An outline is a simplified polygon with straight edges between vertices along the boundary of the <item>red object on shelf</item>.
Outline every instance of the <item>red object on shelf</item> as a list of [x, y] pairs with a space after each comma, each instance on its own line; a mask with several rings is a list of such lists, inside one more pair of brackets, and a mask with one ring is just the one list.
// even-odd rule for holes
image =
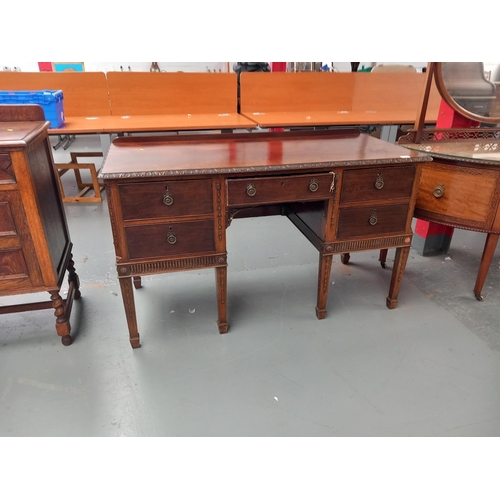
[[271, 71], [274, 72], [286, 72], [286, 62], [272, 62], [270, 63], [271, 67]]
[[52, 63], [50, 62], [38, 62], [39, 71], [44, 72], [52, 72], [53, 70]]

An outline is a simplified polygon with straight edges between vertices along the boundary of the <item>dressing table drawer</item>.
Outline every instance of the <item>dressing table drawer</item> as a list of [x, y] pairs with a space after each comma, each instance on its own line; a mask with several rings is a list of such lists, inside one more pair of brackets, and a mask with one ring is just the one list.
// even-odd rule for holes
[[344, 174], [342, 191], [341, 196], [341, 203], [378, 200], [411, 197], [415, 173], [415, 166], [406, 166], [404, 167], [392, 167], [361, 169], [347, 170]]
[[406, 228], [409, 206], [408, 204], [398, 204], [396, 205], [378, 205], [362, 207], [351, 207], [341, 208], [339, 212], [339, 218], [337, 234], [337, 238], [340, 239], [391, 234], [404, 233]]
[[333, 179], [333, 173], [323, 173], [321, 174], [313, 174], [290, 176], [264, 177], [237, 179], [228, 179], [227, 184], [227, 192], [228, 206], [253, 206], [261, 204], [267, 204], [326, 199], [332, 196], [331, 190]]
[[125, 235], [130, 259], [141, 259], [156, 258], [215, 251], [214, 228], [213, 220], [189, 222], [176, 222], [157, 224], [130, 225], [125, 228]]
[[123, 216], [124, 221], [144, 219], [163, 218], [172, 218], [190, 215], [207, 215], [213, 213], [212, 196], [212, 185], [211, 180], [170, 181], [167, 179], [163, 182], [149, 182], [119, 185], [119, 190]]

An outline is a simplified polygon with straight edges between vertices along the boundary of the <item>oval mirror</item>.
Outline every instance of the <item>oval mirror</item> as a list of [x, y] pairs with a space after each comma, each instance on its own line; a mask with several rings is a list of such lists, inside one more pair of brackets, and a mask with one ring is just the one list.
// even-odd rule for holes
[[500, 124], [500, 63], [470, 62], [441, 62], [436, 64], [435, 75], [436, 85], [443, 99], [460, 114], [478, 122]]

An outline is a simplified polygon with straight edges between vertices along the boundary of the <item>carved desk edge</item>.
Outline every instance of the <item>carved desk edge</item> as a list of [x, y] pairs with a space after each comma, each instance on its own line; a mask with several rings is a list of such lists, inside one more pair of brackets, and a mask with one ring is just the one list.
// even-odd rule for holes
[[102, 173], [102, 167], [99, 171], [98, 178], [103, 180], [114, 179], [140, 178], [176, 176], [191, 176], [225, 174], [232, 174], [262, 172], [271, 172], [283, 170], [287, 171], [300, 170], [304, 169], [307, 170], [356, 166], [365, 166], [396, 164], [409, 164], [417, 162], [432, 162], [432, 156], [419, 156], [421, 157], [403, 158], [392, 158], [372, 160], [358, 160], [338, 161], [315, 163], [285, 164], [269, 166], [234, 167], [226, 168], [204, 169], [168, 170], [161, 170], [146, 172], [108, 173]]

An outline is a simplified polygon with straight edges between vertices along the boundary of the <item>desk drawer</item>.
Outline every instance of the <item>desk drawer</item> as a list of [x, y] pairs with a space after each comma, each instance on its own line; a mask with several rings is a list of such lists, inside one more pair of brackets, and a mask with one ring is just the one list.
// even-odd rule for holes
[[339, 212], [339, 218], [337, 236], [338, 239], [366, 236], [373, 236], [405, 232], [409, 206], [408, 204], [399, 204], [397, 205], [383, 205], [368, 207], [341, 208]]
[[239, 179], [229, 179], [227, 182], [228, 206], [253, 206], [261, 204], [268, 204], [286, 202], [326, 199], [332, 196], [330, 189], [333, 179], [333, 174], [328, 173], [326, 174], [314, 174], [291, 176], [263, 177]]
[[202, 221], [175, 223], [131, 226], [125, 227], [125, 233], [127, 242], [129, 257], [131, 259], [153, 258], [195, 253], [215, 251], [214, 230], [214, 225], [212, 220]]
[[119, 189], [123, 215], [124, 220], [176, 217], [186, 215], [204, 215], [213, 213], [212, 198], [212, 185], [210, 180], [174, 181], [165, 180], [160, 182], [150, 182], [119, 185]]
[[341, 197], [341, 203], [360, 201], [374, 201], [378, 200], [411, 197], [412, 190], [415, 174], [415, 166], [377, 168], [346, 170], [344, 173]]

